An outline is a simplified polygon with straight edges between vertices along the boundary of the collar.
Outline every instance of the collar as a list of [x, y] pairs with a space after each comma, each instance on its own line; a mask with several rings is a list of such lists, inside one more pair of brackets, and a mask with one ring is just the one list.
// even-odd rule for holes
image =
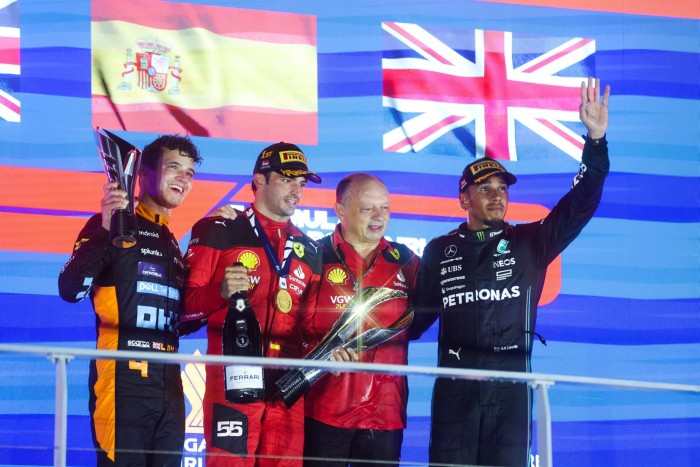
[[497, 228], [493, 228], [478, 230], [471, 230], [468, 228], [468, 224], [469, 223], [465, 222], [459, 225], [458, 231], [461, 237], [471, 240], [476, 241], [486, 241], [504, 232], [510, 228], [510, 226], [507, 222], [503, 222], [501, 226]]
[[293, 226], [290, 220], [283, 222], [279, 222], [275, 221], [264, 215], [258, 211], [252, 203], [248, 206], [253, 210], [256, 219], [264, 229], [268, 230], [275, 229], [281, 229], [288, 233], [292, 234], [293, 233], [289, 226]]
[[143, 203], [138, 203], [135, 210], [136, 214], [154, 223], [161, 225], [168, 226], [169, 220], [169, 216], [166, 216], [158, 214], [148, 207]]
[[[337, 224], [335, 230], [332, 235], [333, 245], [336, 252], [341, 245], [346, 245], [345, 249], [349, 248], [353, 251], [355, 251], [354, 247], [343, 238], [341, 231], [341, 224]], [[389, 241], [383, 236], [374, 251], [383, 251], [392, 247]]]

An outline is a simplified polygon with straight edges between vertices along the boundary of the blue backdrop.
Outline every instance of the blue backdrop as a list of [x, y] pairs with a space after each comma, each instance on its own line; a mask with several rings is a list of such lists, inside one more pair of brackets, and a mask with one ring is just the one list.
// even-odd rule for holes
[[[700, 19], [697, 1], [678, 1], [663, 17], [646, 14], [642, 2], [628, 2], [627, 11], [601, 11], [464, 0], [421, 2], [402, 0], [303, 1], [188, 1], [197, 4], [257, 10], [265, 22], [265, 12], [286, 12], [305, 16], [317, 74], [307, 109], [313, 125], [298, 134], [313, 169], [325, 178], [321, 187], [307, 191], [295, 223], [316, 237], [330, 232], [336, 221], [330, 205], [336, 182], [350, 172], [369, 171], [384, 179], [392, 195], [392, 220], [387, 234], [421, 253], [427, 241], [462, 222], [456, 199], [458, 177], [464, 165], [491, 148], [520, 179], [511, 191], [511, 221], [533, 220], [564, 195], [579, 164], [574, 157], [582, 129], [576, 122], [579, 78], [591, 72], [611, 87], [609, 141], [612, 169], [596, 216], [550, 271], [549, 301], [541, 306], [537, 330], [550, 345], [536, 345], [532, 365], [535, 372], [693, 384], [700, 384]], [[0, 44], [0, 279], [0, 342], [94, 348], [94, 316], [88, 302], [70, 306], [57, 296], [57, 277], [81, 225], [98, 207], [104, 178], [93, 140], [92, 36], [93, 6], [89, 1], [18, 0], [1, 2], [0, 24], [8, 29]], [[700, 399], [696, 396], [557, 385], [551, 391], [555, 462], [562, 465], [693, 465], [700, 456]], [[54, 367], [45, 359], [3, 356], [0, 368], [0, 465], [51, 465], [53, 457]], [[271, 141], [194, 137], [204, 156], [191, 197], [177, 212], [181, 245], [185, 249], [192, 222], [223, 202], [244, 205], [255, 155]], [[93, 464], [87, 406], [87, 361], [69, 364], [69, 465]], [[431, 379], [411, 378], [408, 428], [404, 444], [404, 461], [427, 461]], [[201, 371], [192, 365], [183, 369], [188, 401], [187, 465], [195, 465], [201, 445]], [[435, 365], [435, 329], [410, 346], [410, 364]], [[475, 84], [469, 81], [484, 60], [500, 60], [503, 73]], [[416, 69], [433, 73], [418, 92], [394, 91], [413, 77]], [[159, 134], [113, 127], [122, 136], [141, 147]], [[203, 333], [182, 340], [181, 352], [206, 351]], [[498, 86], [520, 92], [516, 103], [485, 88], [498, 77]], [[238, 38], [285, 44], [284, 23], [279, 24], [280, 33]], [[488, 55], [479, 39], [484, 30], [504, 47]], [[158, 15], [157, 8], [132, 12], [147, 24]], [[185, 93], [188, 74], [199, 64], [182, 62], [182, 88]], [[411, 33], [399, 39], [387, 30], [395, 23]], [[486, 108], [494, 103], [502, 113], [496, 125]], [[556, 105], [548, 100], [549, 93], [565, 96]]]

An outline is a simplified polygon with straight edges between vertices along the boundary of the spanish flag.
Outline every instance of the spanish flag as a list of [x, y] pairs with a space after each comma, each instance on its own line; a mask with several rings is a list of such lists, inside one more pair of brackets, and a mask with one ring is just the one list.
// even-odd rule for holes
[[309, 15], [168, 2], [159, 0], [102, 0], [92, 3], [92, 97], [93, 125], [105, 128], [157, 133], [173, 133], [256, 141], [292, 141], [298, 144], [318, 144], [316, 18]]

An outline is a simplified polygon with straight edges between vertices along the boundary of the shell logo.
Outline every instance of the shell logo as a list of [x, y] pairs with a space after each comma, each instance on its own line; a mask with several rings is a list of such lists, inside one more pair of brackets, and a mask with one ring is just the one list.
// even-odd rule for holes
[[337, 267], [331, 269], [327, 274], [328, 281], [334, 284], [340, 284], [344, 283], [347, 278], [347, 274], [342, 268]]
[[257, 254], [249, 250], [246, 250], [239, 254], [237, 261], [241, 263], [249, 270], [255, 271], [260, 263], [260, 260]]

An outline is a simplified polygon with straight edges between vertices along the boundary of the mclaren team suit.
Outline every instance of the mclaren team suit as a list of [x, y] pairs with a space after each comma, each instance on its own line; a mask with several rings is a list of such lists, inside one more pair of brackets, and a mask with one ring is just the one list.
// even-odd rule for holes
[[[241, 214], [234, 220], [215, 218], [203, 218], [194, 227], [186, 258], [187, 273], [183, 321], [193, 321], [207, 324], [208, 355], [222, 355], [222, 329], [230, 302], [220, 296], [220, 285], [225, 268], [239, 261], [247, 268], [250, 281], [248, 298], [261, 327], [264, 356], [271, 358], [297, 358], [301, 356], [301, 304], [309, 297], [315, 297], [319, 283], [321, 268], [321, 253], [319, 245], [306, 236], [290, 222], [281, 223], [272, 221], [250, 207], [245, 215]], [[207, 365], [204, 404], [204, 428], [207, 451], [207, 466], [238, 465], [300, 466], [303, 452], [303, 399], [288, 410], [280, 399], [274, 397], [274, 382], [285, 370], [265, 370], [264, 379], [266, 394], [264, 401], [242, 404], [229, 404], [225, 397], [222, 365]], [[292, 298], [291, 309], [281, 310], [276, 307], [275, 297], [280, 288], [280, 278], [268, 258], [264, 247], [251, 222], [251, 213], [253, 221], [263, 228], [281, 263], [286, 244], [293, 245], [288, 255], [289, 273], [286, 277], [286, 287]]]
[[[416, 294], [416, 315], [411, 328], [411, 338], [418, 338], [439, 316], [438, 365], [444, 367], [529, 372], [538, 301], [542, 292], [547, 266], [574, 240], [594, 214], [602, 195], [603, 184], [609, 168], [607, 144], [604, 138], [595, 142], [587, 139], [580, 168], [571, 189], [542, 221], [520, 225], [505, 224], [502, 228], [472, 231], [464, 224], [454, 231], [432, 240], [425, 249]], [[430, 462], [488, 465], [528, 465], [531, 429], [531, 390], [524, 384], [438, 379], [434, 385], [430, 451]]]
[[[119, 249], [110, 244], [108, 231], [103, 228], [101, 213], [92, 217], [79, 234], [72, 255], [59, 275], [59, 293], [68, 302], [77, 302], [89, 295], [96, 315], [97, 349], [161, 352], [178, 352], [177, 326], [180, 303], [180, 289], [184, 276], [184, 268], [178, 243], [167, 227], [168, 219], [155, 213], [140, 203], [137, 208], [139, 236], [137, 244], [131, 248]], [[180, 466], [184, 439], [185, 407], [179, 365], [153, 363], [145, 361], [122, 361], [98, 360], [90, 364], [90, 410], [94, 442], [97, 449], [99, 465], [157, 465]]]
[[[369, 459], [399, 462], [402, 432], [406, 425], [406, 409], [408, 390], [405, 376], [362, 373], [344, 373], [337, 376], [328, 374], [312, 386], [306, 396], [306, 427], [305, 456], [339, 459], [337, 463], [322, 462], [317, 465], [347, 465], [346, 458]], [[406, 298], [390, 300], [376, 307], [370, 315], [380, 327], [389, 327], [401, 318], [410, 305], [419, 267], [419, 258], [405, 246], [382, 238], [369, 265], [343, 238], [338, 225], [335, 232], [322, 240], [323, 252], [323, 274], [312, 323], [312, 343], [322, 340], [359, 289], [367, 287], [385, 287], [407, 293]], [[402, 332], [386, 342], [373, 348], [360, 352], [360, 361], [366, 363], [407, 364], [407, 332]]]

